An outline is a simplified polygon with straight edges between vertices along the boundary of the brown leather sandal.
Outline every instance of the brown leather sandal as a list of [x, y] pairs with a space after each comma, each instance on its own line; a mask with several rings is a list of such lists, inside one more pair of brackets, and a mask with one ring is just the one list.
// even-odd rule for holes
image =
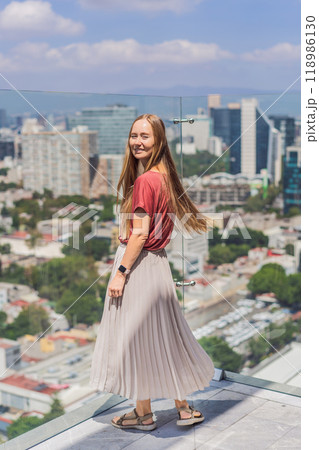
[[[177, 409], [179, 416], [179, 420], [177, 420], [176, 424], [180, 426], [191, 425], [200, 422], [204, 421], [205, 418], [200, 411], [196, 410], [191, 406], [189, 405], [188, 409], [187, 407], [177, 408]], [[181, 416], [180, 411], [184, 411], [190, 413], [192, 417], [182, 419]], [[199, 412], [201, 416], [196, 416], [195, 417], [194, 412]]]
[[[147, 414], [143, 416], [139, 416], [136, 411], [136, 408], [134, 408], [134, 411], [125, 414], [121, 416], [120, 417], [116, 423], [112, 418], [111, 423], [114, 427], [115, 427], [123, 429], [130, 428], [132, 428], [140, 430], [150, 431], [156, 428], [157, 427], [156, 422], [153, 421], [152, 423], [148, 424], [143, 424], [142, 422], [148, 419], [152, 418], [153, 414], [152, 412]], [[126, 420], [135, 420], [133, 419], [137, 419], [137, 424], [123, 425], [123, 421]]]

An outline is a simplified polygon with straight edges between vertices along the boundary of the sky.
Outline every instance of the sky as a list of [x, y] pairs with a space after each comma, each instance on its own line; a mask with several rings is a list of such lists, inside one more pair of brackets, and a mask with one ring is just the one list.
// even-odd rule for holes
[[[0, 0], [0, 89], [13, 89], [109, 93], [164, 93], [176, 89], [176, 95], [180, 95], [181, 86], [209, 88], [250, 89], [278, 92], [288, 88], [300, 75], [300, 0], [87, 0], [40, 0], [10, 1]], [[292, 88], [299, 89], [298, 81]]]

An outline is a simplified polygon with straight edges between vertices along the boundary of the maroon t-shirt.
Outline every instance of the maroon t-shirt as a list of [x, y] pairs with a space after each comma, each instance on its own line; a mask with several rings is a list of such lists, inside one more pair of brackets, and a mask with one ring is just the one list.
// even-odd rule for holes
[[[174, 225], [173, 220], [168, 216], [168, 212], [172, 213], [172, 211], [168, 209], [168, 201], [167, 194], [165, 191], [165, 184], [163, 179], [163, 184], [164, 188], [161, 193], [162, 176], [163, 178], [167, 175], [151, 171], [147, 171], [138, 177], [135, 181], [133, 189], [132, 206], [132, 213], [134, 213], [137, 207], [142, 207], [151, 218], [148, 238], [145, 242], [143, 249], [155, 251], [165, 247], [169, 242]], [[121, 243], [127, 243], [129, 239], [122, 239], [120, 235], [118, 238]], [[133, 228], [131, 219], [130, 224], [130, 232], [129, 236], [131, 236]]]

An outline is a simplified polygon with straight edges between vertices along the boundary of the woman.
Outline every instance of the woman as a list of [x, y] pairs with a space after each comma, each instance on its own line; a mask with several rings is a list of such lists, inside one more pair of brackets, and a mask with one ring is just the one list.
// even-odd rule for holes
[[195, 339], [181, 311], [165, 249], [170, 239], [174, 224], [174, 213], [180, 221], [187, 212], [190, 218], [183, 224], [187, 231], [207, 231], [210, 219], [201, 214], [186, 194], [180, 181], [167, 143], [164, 122], [155, 115], [145, 114], [135, 119], [130, 130], [123, 168], [118, 185], [118, 191], [123, 187], [124, 198], [121, 204], [121, 215], [131, 213], [132, 220], [128, 220], [119, 237], [120, 243], [116, 252], [111, 275], [107, 290], [103, 314], [93, 354], [90, 381], [92, 387], [136, 400], [136, 408], [130, 413], [114, 418], [111, 422], [115, 427], [151, 430], [157, 427], [152, 418], [151, 398], [174, 398], [179, 417], [177, 425], [188, 425], [204, 421], [204, 416], [189, 405], [185, 398], [187, 394], [207, 387], [214, 374], [214, 365], [210, 358]]

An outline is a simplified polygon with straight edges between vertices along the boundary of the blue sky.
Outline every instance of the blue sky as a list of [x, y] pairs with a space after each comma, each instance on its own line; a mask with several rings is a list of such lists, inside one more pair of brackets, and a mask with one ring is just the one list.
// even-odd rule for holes
[[[142, 88], [146, 92], [156, 89], [162, 90], [182, 85], [197, 87], [202, 86], [279, 91], [288, 87], [300, 74], [300, 0], [294, 0], [63, 0], [29, 0], [25, 1], [0, 1], [0, 71], [17, 89], [25, 89], [115, 93], [120, 92], [134, 93]], [[0, 88], [10, 88], [4, 80], [0, 76]]]

